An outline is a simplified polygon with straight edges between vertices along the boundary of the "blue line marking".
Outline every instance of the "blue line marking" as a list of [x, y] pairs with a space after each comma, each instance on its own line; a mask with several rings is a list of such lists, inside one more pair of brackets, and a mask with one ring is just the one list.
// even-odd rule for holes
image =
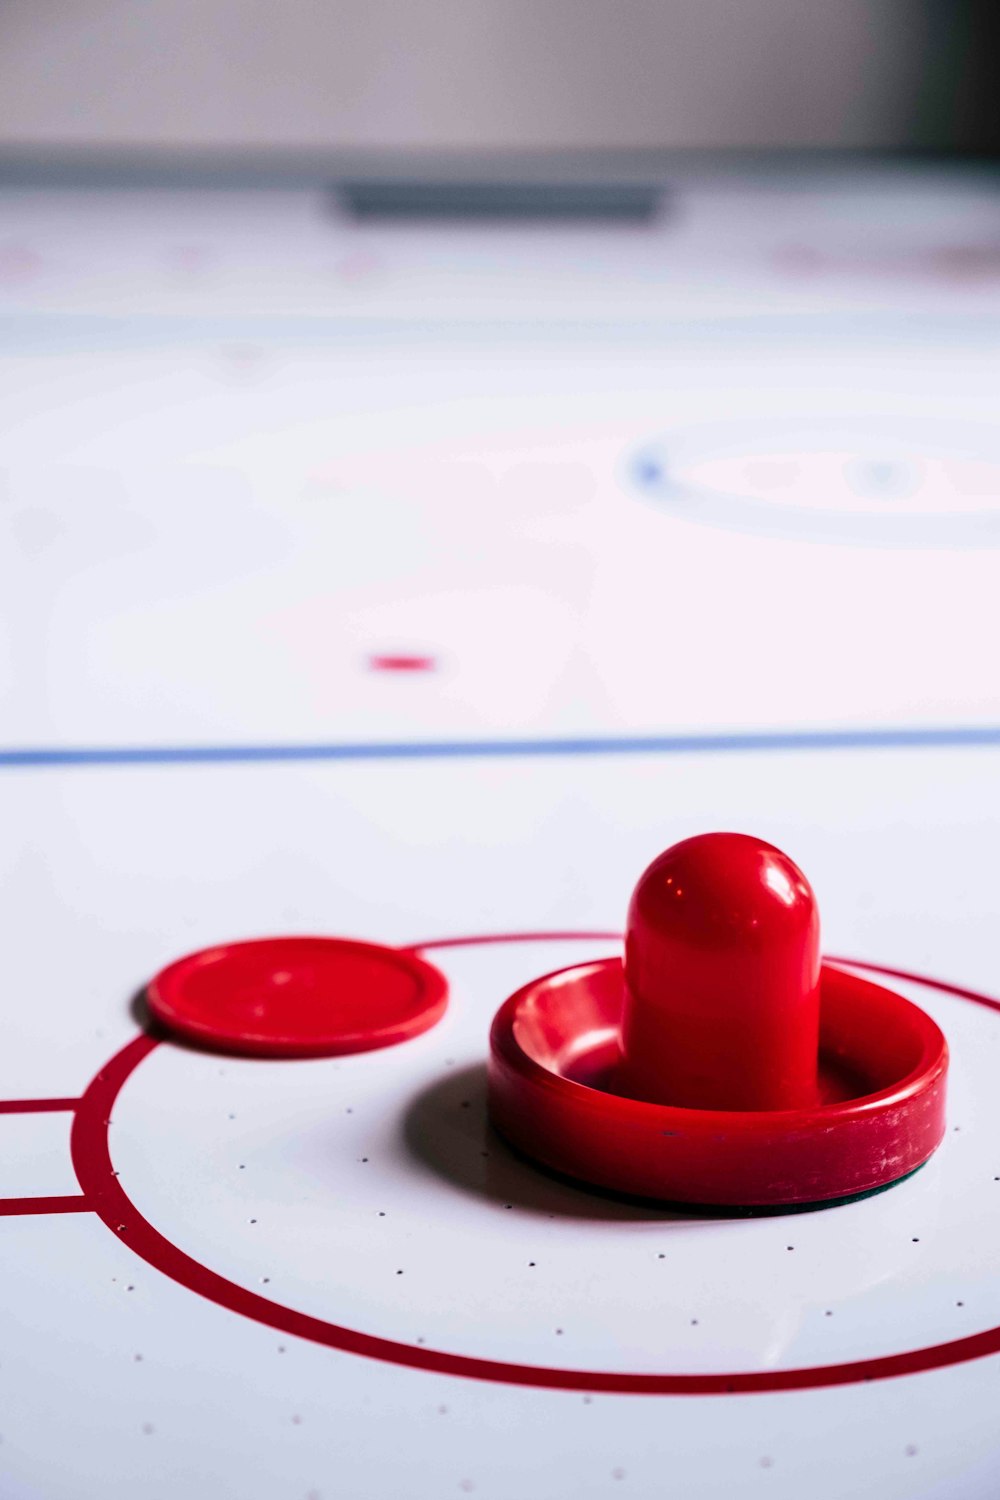
[[386, 341], [459, 348], [486, 340], [504, 345], [546, 342], [564, 347], [581, 344], [648, 346], [750, 347], [779, 338], [799, 344], [830, 335], [841, 345], [859, 338], [888, 340], [895, 346], [940, 348], [946, 344], [994, 349], [1000, 329], [1000, 317], [981, 309], [974, 313], [946, 313], [914, 319], [909, 313], [742, 313], [698, 320], [668, 315], [598, 319], [584, 317], [428, 318], [326, 313], [277, 315], [231, 314], [151, 314], [126, 316], [110, 314], [19, 312], [0, 313], [0, 347], [15, 355], [216, 346], [238, 338], [286, 351], [288, 347], [340, 349], [384, 347]]
[[728, 753], [772, 751], [1000, 746], [1000, 725], [930, 728], [816, 730], [643, 736], [391, 742], [33, 748], [0, 750], [0, 769], [86, 766], [234, 764], [309, 762], [561, 757], [646, 754]]

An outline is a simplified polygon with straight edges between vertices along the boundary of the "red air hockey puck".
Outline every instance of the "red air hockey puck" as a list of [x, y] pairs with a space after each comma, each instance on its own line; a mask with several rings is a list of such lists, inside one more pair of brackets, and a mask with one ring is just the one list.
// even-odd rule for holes
[[240, 942], [202, 950], [182, 958], [158, 973], [146, 989], [150, 1011], [165, 1027], [185, 1039], [216, 1050], [271, 1057], [332, 1056], [387, 1047], [427, 1031], [443, 1015], [447, 1002], [447, 980], [433, 965], [411, 953], [358, 941], [325, 937], [285, 937]]
[[739, 834], [719, 833], [686, 840], [656, 859], [639, 880], [629, 909], [624, 965], [617, 959], [578, 965], [533, 981], [509, 999], [496, 1015], [491, 1034], [489, 1097], [492, 1122], [513, 1145], [540, 1164], [600, 1188], [670, 1202], [726, 1207], [786, 1207], [843, 1199], [888, 1186], [922, 1165], [942, 1141], [948, 1052], [944, 1036], [930, 1017], [902, 996], [819, 959], [819, 920], [811, 887], [793, 862], [772, 846]]

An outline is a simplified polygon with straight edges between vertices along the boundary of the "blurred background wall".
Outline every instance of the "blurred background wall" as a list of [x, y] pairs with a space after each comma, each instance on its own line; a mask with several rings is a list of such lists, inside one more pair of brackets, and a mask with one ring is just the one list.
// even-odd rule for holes
[[0, 145], [16, 149], [75, 147], [494, 150], [543, 148], [814, 147], [988, 150], [998, 145], [996, 49], [989, 31], [996, 0], [3, 0], [0, 4]]

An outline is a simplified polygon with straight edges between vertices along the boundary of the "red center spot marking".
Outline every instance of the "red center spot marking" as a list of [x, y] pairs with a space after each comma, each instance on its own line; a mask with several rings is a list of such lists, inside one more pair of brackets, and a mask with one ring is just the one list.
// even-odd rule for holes
[[437, 661], [433, 656], [412, 654], [376, 654], [368, 657], [368, 666], [370, 671], [400, 673], [432, 672], [437, 669]]
[[447, 983], [438, 969], [413, 953], [351, 940], [318, 937], [293, 937], [246, 941], [203, 950], [181, 959], [160, 972], [149, 984], [147, 995], [152, 1012], [161, 1023], [184, 1038], [216, 1049], [261, 1056], [326, 1056], [360, 1052], [392, 1045], [417, 1035], [433, 1026], [447, 1007]]

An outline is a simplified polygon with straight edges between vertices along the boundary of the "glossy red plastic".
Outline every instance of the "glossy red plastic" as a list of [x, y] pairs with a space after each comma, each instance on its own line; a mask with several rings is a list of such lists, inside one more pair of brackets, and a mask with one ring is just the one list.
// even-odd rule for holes
[[660, 855], [641, 876], [629, 907], [625, 943], [626, 992], [622, 1020], [622, 1092], [651, 1101], [698, 1108], [737, 1110], [797, 1108], [816, 1102], [819, 1023], [819, 919], [813, 892], [798, 866], [774, 846], [742, 834], [714, 833], [684, 840]]
[[619, 1092], [622, 1061], [620, 1038], [626, 991], [621, 961], [613, 959], [568, 968], [534, 981], [505, 1002], [495, 1017], [491, 1034], [489, 1101], [492, 1122], [515, 1147], [551, 1169], [599, 1187], [661, 1201], [722, 1207], [789, 1206], [835, 1200], [875, 1190], [910, 1174], [932, 1154], [943, 1136], [948, 1053], [944, 1036], [928, 1015], [900, 995], [830, 964], [821, 965], [818, 1100], [812, 1106], [779, 1110], [699, 1109], [626, 1097]]
[[201, 950], [177, 961], [158, 973], [146, 988], [149, 1007], [156, 1019], [178, 1036], [215, 1050], [271, 1057], [327, 1056], [360, 1052], [390, 1046], [426, 1031], [439, 1020], [447, 1005], [447, 982], [439, 970], [413, 953], [353, 940], [322, 937], [288, 937], [245, 941]]

